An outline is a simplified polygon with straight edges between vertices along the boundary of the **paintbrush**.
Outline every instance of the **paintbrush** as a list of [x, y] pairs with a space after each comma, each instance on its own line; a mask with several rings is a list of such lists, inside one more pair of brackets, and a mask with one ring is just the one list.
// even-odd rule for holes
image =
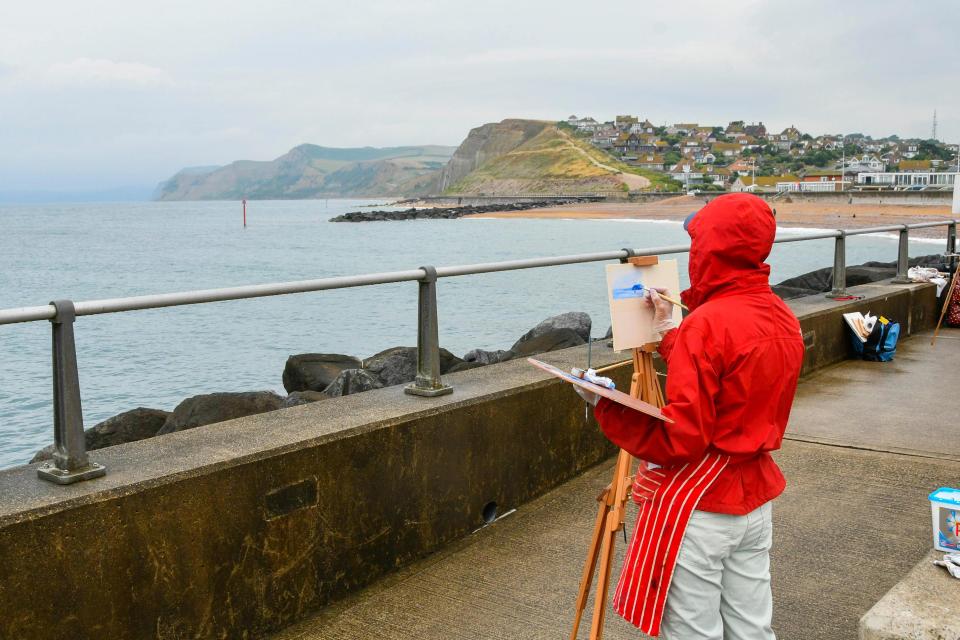
[[647, 287], [643, 284], [639, 282], [627, 287], [614, 288], [612, 293], [615, 300], [644, 297], [649, 290], [657, 290], [658, 295], [665, 300], [687, 311], [690, 311], [683, 303], [676, 299], [666, 295], [653, 287]]
[[688, 307], [678, 300], [662, 293], [658, 292], [659, 297], [673, 304], [678, 306], [684, 310], [689, 311]]

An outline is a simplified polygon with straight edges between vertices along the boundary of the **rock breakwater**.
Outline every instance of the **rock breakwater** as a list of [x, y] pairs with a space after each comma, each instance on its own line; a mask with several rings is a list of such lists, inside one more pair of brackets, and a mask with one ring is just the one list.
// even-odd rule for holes
[[[253, 415], [389, 386], [411, 383], [417, 374], [417, 347], [399, 346], [387, 349], [364, 359], [342, 354], [309, 353], [292, 355], [287, 359], [282, 376], [286, 397], [268, 390], [260, 391], [210, 393], [193, 396], [184, 400], [171, 412], [142, 408], [119, 414], [85, 431], [86, 449], [92, 450]], [[587, 343], [591, 329], [591, 316], [582, 312], [569, 312], [548, 318], [521, 336], [508, 350], [488, 351], [473, 348], [462, 359], [445, 349], [440, 349], [440, 370], [442, 375]], [[49, 459], [53, 453], [53, 444], [37, 453], [31, 462]]]
[[523, 203], [482, 205], [471, 205], [448, 207], [413, 208], [397, 211], [374, 210], [370, 211], [353, 211], [331, 218], [329, 222], [359, 222], [398, 221], [420, 219], [454, 219], [473, 214], [513, 211], [522, 211], [539, 208], [587, 202], [592, 200], [588, 198], [570, 197]]

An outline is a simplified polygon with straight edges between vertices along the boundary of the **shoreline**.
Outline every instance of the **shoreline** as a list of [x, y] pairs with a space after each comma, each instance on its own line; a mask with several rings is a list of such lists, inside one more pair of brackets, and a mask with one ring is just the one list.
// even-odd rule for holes
[[[827, 204], [804, 202], [777, 202], [771, 204], [776, 213], [778, 227], [827, 230], [860, 228], [951, 219], [950, 206], [883, 205], [861, 204]], [[681, 222], [691, 213], [704, 206], [703, 199], [692, 196], [680, 196], [654, 203], [596, 203], [555, 206], [520, 212], [501, 211], [467, 215], [463, 218], [487, 219], [506, 218], [551, 219], [600, 219], [626, 221], [667, 222]], [[945, 238], [946, 230], [938, 227], [913, 230], [910, 237], [923, 238]]]

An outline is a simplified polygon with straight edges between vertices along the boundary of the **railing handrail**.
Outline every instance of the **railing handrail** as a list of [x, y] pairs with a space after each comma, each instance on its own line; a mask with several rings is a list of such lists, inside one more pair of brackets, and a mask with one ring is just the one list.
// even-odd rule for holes
[[[251, 285], [80, 301], [75, 303], [76, 316], [85, 316], [262, 297], [421, 280], [427, 275], [423, 268], [407, 270]], [[438, 278], [553, 266], [557, 266], [622, 259], [628, 256], [626, 249], [621, 250], [440, 267], [435, 268]], [[893, 225], [785, 236], [775, 239], [776, 244], [838, 237], [842, 232], [847, 236], [954, 225], [958, 220], [945, 220], [920, 223]], [[0, 309], [0, 325], [49, 320], [55, 318], [56, 310], [52, 304], [27, 307]], [[642, 256], [675, 254], [689, 252], [689, 244], [634, 249], [632, 255]]]
[[[168, 307], [413, 281], [418, 282], [417, 378], [404, 390], [411, 394], [430, 397], [452, 392], [452, 387], [441, 382], [436, 293], [437, 278], [625, 259], [630, 257], [684, 253], [690, 250], [689, 244], [631, 249], [439, 267], [427, 266], [406, 270], [232, 287], [81, 301], [57, 300], [45, 305], [0, 310], [0, 325], [49, 320], [53, 326], [54, 446], [53, 460], [38, 467], [39, 477], [62, 485], [103, 475], [106, 469], [88, 458], [85, 447], [73, 327], [76, 317]], [[843, 298], [846, 294], [845, 242], [848, 236], [895, 231], [899, 233], [899, 240], [896, 283], [907, 283], [909, 230], [942, 226], [947, 226], [946, 253], [955, 253], [957, 219], [791, 235], [775, 238], [774, 244], [835, 238], [832, 298]]]

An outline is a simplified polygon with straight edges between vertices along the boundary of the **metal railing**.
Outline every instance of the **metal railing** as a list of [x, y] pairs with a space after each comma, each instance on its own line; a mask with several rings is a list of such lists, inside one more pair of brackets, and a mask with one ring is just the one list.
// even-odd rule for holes
[[[195, 291], [84, 301], [56, 300], [47, 305], [0, 310], [0, 325], [48, 320], [52, 326], [54, 445], [53, 459], [38, 468], [38, 477], [60, 484], [67, 484], [104, 475], [107, 469], [88, 459], [85, 444], [73, 326], [77, 317], [176, 306], [413, 281], [418, 283], [417, 377], [404, 390], [410, 394], [431, 397], [451, 393], [453, 389], [441, 381], [436, 289], [438, 278], [615, 260], [624, 261], [630, 257], [674, 254], [689, 252], [689, 244], [581, 254], [442, 267], [425, 266], [410, 270]], [[955, 254], [957, 219], [795, 235], [778, 238], [774, 243], [784, 243], [835, 238], [832, 291], [826, 297], [841, 298], [846, 295], [846, 240], [851, 236], [885, 232], [899, 232], [897, 274], [894, 283], [907, 283], [909, 230], [943, 226], [947, 227], [946, 254]]]

